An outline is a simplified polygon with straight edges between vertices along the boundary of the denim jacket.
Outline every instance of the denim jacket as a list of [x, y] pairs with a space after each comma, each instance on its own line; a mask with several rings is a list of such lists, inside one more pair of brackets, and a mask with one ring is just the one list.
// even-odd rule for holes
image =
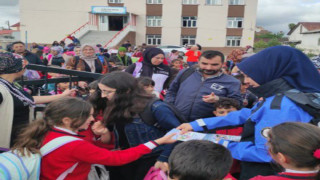
[[[159, 128], [144, 123], [142, 119], [138, 117], [134, 118], [132, 122], [125, 125], [125, 131], [126, 137], [130, 147], [134, 147], [147, 142], [153, 140], [157, 139], [161, 137], [167, 132], [172, 129], [175, 128], [181, 124], [169, 107], [163, 102], [159, 100], [160, 101], [155, 101], [152, 105], [151, 109], [153, 116], [157, 119], [157, 123]], [[143, 156], [144, 157], [157, 156], [161, 153], [158, 159], [160, 161], [166, 162], [174, 146], [172, 143], [168, 145], [162, 145], [154, 149], [150, 154]], [[118, 141], [119, 137], [116, 129], [114, 129], [116, 140], [116, 148], [118, 148]]]

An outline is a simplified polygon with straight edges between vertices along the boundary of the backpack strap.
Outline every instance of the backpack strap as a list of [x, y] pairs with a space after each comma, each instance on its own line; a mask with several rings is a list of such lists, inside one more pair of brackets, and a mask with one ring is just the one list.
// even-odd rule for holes
[[274, 109], [281, 110], [281, 106], [282, 100], [284, 96], [284, 94], [282, 93], [278, 94], [277, 94], [272, 101], [270, 107], [271, 105], [270, 109]]
[[132, 77], [136, 77], [138, 73], [139, 73], [142, 68], [142, 65], [144, 65], [140, 62], [136, 62], [135, 64], [135, 68], [132, 75], [134, 76]]
[[178, 80], [178, 83], [179, 85], [184, 81], [192, 74], [197, 70], [194, 68], [189, 68], [183, 72]]
[[156, 123], [157, 122], [153, 115], [151, 108], [153, 104], [154, 103], [159, 100], [161, 99], [155, 98], [153, 99], [148, 103], [143, 112], [142, 111], [139, 115], [143, 122], [144, 122], [149, 125], [154, 126]]
[[45, 144], [40, 150], [42, 156], [44, 156], [52, 152], [62, 146], [71, 142], [78, 140], [82, 140], [82, 139], [70, 136], [61, 136], [63, 137], [59, 137], [52, 140]]

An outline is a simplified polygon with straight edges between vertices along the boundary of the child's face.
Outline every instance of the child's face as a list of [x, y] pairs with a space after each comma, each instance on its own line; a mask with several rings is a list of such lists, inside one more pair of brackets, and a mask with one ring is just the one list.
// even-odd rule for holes
[[175, 61], [173, 64], [174, 67], [179, 67], [179, 69], [182, 63], [181, 61]]
[[144, 89], [148, 94], [152, 94], [154, 90], [154, 86], [150, 85], [148, 86], [144, 86]]
[[62, 82], [64, 83], [59, 83], [58, 85], [59, 89], [63, 91], [69, 88], [69, 82]]
[[234, 107], [229, 107], [231, 108], [216, 108], [216, 111], [213, 111], [213, 114], [218, 117], [221, 116], [226, 116], [229, 112], [236, 111], [238, 110]]

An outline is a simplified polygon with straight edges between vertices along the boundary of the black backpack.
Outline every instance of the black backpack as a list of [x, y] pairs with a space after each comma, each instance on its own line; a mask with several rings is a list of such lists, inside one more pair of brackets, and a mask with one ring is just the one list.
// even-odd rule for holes
[[179, 85], [184, 81], [192, 74], [197, 70], [194, 68], [189, 68], [183, 72], [178, 80]]
[[274, 99], [271, 105], [271, 108], [276, 109], [280, 109], [281, 101], [284, 95], [294, 102], [297, 105], [310, 114], [314, 118], [309, 122], [312, 124], [318, 126], [320, 126], [320, 93], [304, 93], [299, 91], [295, 89], [290, 89], [292, 90], [287, 91], [282, 94], [278, 94]]
[[[143, 122], [144, 122], [149, 125], [158, 127], [157, 120], [153, 115], [152, 110], [152, 105], [157, 101], [161, 101], [160, 99], [154, 98], [148, 103], [143, 112], [142, 111], [139, 115]], [[182, 114], [172, 105], [166, 102], [162, 102], [165, 103], [170, 110], [174, 113], [176, 117], [179, 121], [181, 123], [185, 123], [187, 122]]]

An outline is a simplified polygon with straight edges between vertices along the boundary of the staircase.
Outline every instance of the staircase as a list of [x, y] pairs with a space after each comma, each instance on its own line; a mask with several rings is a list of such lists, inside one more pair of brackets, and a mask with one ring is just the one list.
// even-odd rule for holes
[[117, 31], [101, 31], [91, 30], [86, 33], [87, 34], [82, 35], [79, 39], [82, 45], [83, 44], [91, 44], [93, 45], [100, 44], [104, 45], [105, 44], [111, 39], [119, 32]]

